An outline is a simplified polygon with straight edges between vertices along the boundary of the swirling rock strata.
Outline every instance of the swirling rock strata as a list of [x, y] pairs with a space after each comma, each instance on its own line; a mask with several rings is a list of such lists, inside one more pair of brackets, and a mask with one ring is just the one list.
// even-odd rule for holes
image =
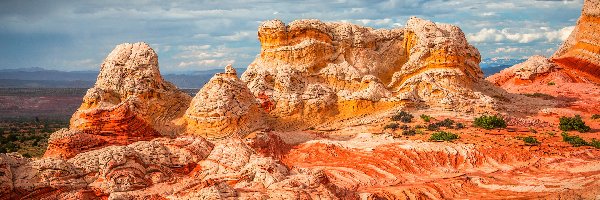
[[482, 81], [483, 74], [479, 67], [480, 55], [476, 48], [468, 44], [461, 29], [453, 25], [439, 24], [417, 18], [410, 18], [406, 27], [390, 30], [369, 28], [346, 23], [324, 22], [317, 20], [299, 20], [286, 25], [277, 19], [262, 23], [258, 30], [258, 36], [261, 43], [261, 53], [248, 68], [242, 76], [251, 92], [258, 97], [264, 110], [272, 116], [282, 117], [288, 121], [302, 121], [313, 124], [325, 121], [331, 116], [350, 113], [370, 112], [368, 107], [380, 108], [384, 105], [396, 105], [402, 102], [426, 102], [430, 105], [458, 109], [462, 106], [474, 106], [470, 99], [480, 99], [472, 90]]
[[[72, 118], [70, 124], [70, 134], [55, 137], [60, 139], [50, 141], [46, 156], [69, 156], [106, 145], [115, 144], [123, 145], [142, 140], [148, 140], [161, 136], [174, 136], [179, 134], [185, 127], [177, 120], [182, 117], [189, 104], [191, 97], [178, 89], [172, 84], [164, 80], [159, 71], [157, 54], [145, 43], [126, 43], [117, 46], [103, 62], [95, 85], [87, 91], [82, 104]], [[85, 141], [91, 141], [90, 143], [74, 144]]]
[[585, 0], [581, 16], [579, 19], [575, 28], [568, 38], [555, 53], [551, 58], [555, 62], [559, 65], [566, 67], [583, 71], [597, 79], [600, 79], [600, 0]]
[[185, 119], [187, 123], [187, 128], [186, 133], [192, 135], [198, 135], [210, 138], [221, 138], [235, 135], [244, 136], [249, 133], [262, 127], [263, 119], [263, 112], [256, 98], [250, 92], [244, 83], [237, 76], [235, 69], [230, 65], [225, 68], [225, 73], [219, 73], [212, 77], [208, 83], [204, 85], [193, 99], [185, 114]]

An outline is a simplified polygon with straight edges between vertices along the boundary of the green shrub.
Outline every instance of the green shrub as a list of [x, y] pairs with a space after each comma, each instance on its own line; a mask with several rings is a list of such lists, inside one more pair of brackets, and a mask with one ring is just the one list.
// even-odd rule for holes
[[524, 141], [526, 145], [539, 145], [540, 143], [537, 139], [531, 136], [526, 136], [528, 137], [524, 137], [520, 139]]
[[457, 129], [461, 129], [465, 128], [465, 125], [462, 123], [457, 123], [455, 128]]
[[403, 130], [407, 130], [411, 128], [407, 125], [405, 124], [404, 124], [399, 127], [399, 128]]
[[403, 111], [401, 111], [401, 112], [395, 115], [393, 115], [391, 119], [394, 121], [400, 121], [404, 123], [410, 123], [414, 117], [413, 115], [407, 112]]
[[402, 135], [409, 136], [413, 136], [417, 134], [415, 133], [417, 133], [415, 129], [407, 129], [409, 130], [404, 130], [402, 133]]
[[420, 118], [424, 121], [427, 122], [431, 122], [429, 121], [433, 118], [427, 115], [423, 114], [421, 115], [420, 114]]
[[495, 116], [489, 116], [483, 115], [474, 119], [474, 126], [479, 127], [490, 130], [490, 129], [499, 128], [506, 128], [506, 122], [501, 117]]
[[384, 128], [385, 129], [390, 129], [395, 130], [399, 128], [399, 125], [396, 123], [389, 123], [391, 124], [387, 124]]
[[427, 130], [431, 131], [435, 131], [439, 130], [439, 125], [438, 125], [435, 123], [430, 123], [432, 124], [428, 124], [427, 129]]
[[560, 122], [559, 129], [565, 131], [569, 131], [576, 130], [583, 133], [583, 132], [587, 132], [591, 130], [591, 128], [590, 127], [585, 125], [585, 124], [579, 115], [575, 115], [575, 117], [560, 117]]
[[551, 86], [555, 85], [555, 82], [548, 82], [547, 85]]
[[593, 114], [591, 118], [592, 119], [597, 120], [595, 119], [600, 119], [600, 114]]
[[447, 118], [442, 121], [436, 123], [439, 125], [437, 126], [442, 127], [453, 128], [453, 126], [455, 122], [452, 120]]
[[416, 129], [420, 129], [427, 128], [425, 126], [418, 124], [420, 125], [415, 125], [414, 129], [415, 128]]
[[578, 136], [570, 136], [567, 132], [563, 132], [561, 135], [564, 141], [570, 144], [574, 147], [587, 146], [588, 144], [586, 141]]
[[533, 127], [529, 127], [529, 131], [532, 133], [538, 133], [537, 130], [536, 131]]
[[433, 133], [430, 138], [429, 140], [436, 141], [449, 141], [453, 140], [458, 139], [458, 135], [448, 132], [440, 131], [439, 132]]
[[595, 139], [592, 139], [590, 143], [588, 144], [591, 146], [596, 148], [600, 148], [600, 141]]
[[534, 93], [532, 94], [523, 94], [526, 96], [534, 98], [541, 98], [545, 100], [550, 100], [555, 98], [556, 97], [547, 94], [541, 93]]

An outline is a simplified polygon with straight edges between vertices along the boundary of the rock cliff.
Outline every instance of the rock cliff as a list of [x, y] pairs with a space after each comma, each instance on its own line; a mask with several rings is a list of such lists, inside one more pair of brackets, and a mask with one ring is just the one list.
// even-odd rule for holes
[[234, 68], [230, 65], [225, 68], [225, 73], [218, 73], [208, 81], [193, 99], [185, 114], [185, 119], [187, 123], [187, 128], [186, 133], [192, 135], [198, 135], [210, 138], [221, 138], [236, 135], [242, 136], [260, 128], [263, 126], [263, 112], [256, 98], [250, 92], [244, 83], [238, 77]]
[[600, 79], [600, 0], [585, 0], [581, 16], [578, 20], [575, 28], [568, 38], [555, 53], [551, 58], [555, 62], [559, 65], [566, 67], [583, 71], [597, 79]]
[[431, 106], [458, 109], [462, 106], [473, 106], [471, 99], [480, 99], [472, 90], [483, 80], [483, 74], [479, 67], [480, 55], [476, 48], [468, 44], [462, 31], [456, 26], [436, 23], [418, 18], [410, 18], [406, 27], [390, 30], [369, 28], [346, 23], [332, 23], [315, 20], [299, 20], [286, 25], [278, 20], [267, 21], [261, 24], [258, 30], [258, 37], [261, 43], [261, 53], [248, 68], [242, 76], [251, 92], [260, 99], [263, 109], [272, 116], [285, 118], [289, 121], [304, 121], [309, 124], [319, 123], [327, 120], [329, 116], [370, 112], [369, 107], [377, 109], [409, 102], [426, 102]]
[[141, 140], [149, 140], [156, 137], [178, 135], [185, 127], [176, 120], [182, 117], [189, 104], [191, 97], [178, 89], [172, 84], [164, 80], [159, 71], [157, 54], [146, 43], [126, 43], [117, 46], [103, 62], [95, 85], [87, 91], [82, 104], [71, 120], [69, 134], [59, 133], [49, 143], [49, 149], [45, 156], [53, 156], [60, 155], [65, 156], [110, 144], [127, 144]]

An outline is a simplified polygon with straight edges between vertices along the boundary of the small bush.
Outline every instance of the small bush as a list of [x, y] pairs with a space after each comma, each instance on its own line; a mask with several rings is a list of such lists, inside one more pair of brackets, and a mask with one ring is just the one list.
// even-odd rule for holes
[[560, 122], [559, 129], [565, 131], [569, 131], [576, 130], [582, 133], [590, 131], [591, 129], [590, 127], [585, 125], [585, 124], [579, 115], [575, 115], [575, 117], [560, 117]]
[[538, 133], [537, 130], [536, 131], [533, 127], [529, 127], [529, 131], [532, 133]]
[[457, 129], [461, 129], [465, 128], [465, 125], [462, 123], [457, 123], [455, 127]]
[[496, 128], [506, 128], [506, 122], [501, 117], [495, 116], [489, 116], [483, 115], [474, 119], [474, 126], [483, 128], [488, 130]]
[[427, 115], [423, 114], [421, 115], [420, 114], [420, 118], [424, 121], [427, 122], [431, 122], [429, 121], [433, 118]]
[[591, 118], [591, 119], [596, 120], [596, 119], [600, 119], [600, 114], [593, 114]]
[[600, 141], [595, 139], [592, 139], [590, 143], [588, 144], [591, 146], [596, 148], [600, 148]]
[[437, 123], [431, 123], [433, 124], [428, 124], [427, 129], [427, 130], [431, 131], [435, 131], [439, 130], [439, 125], [435, 124]]
[[399, 128], [399, 125], [396, 123], [389, 123], [391, 124], [387, 124], [384, 128], [385, 129], [390, 129], [395, 130]]
[[555, 132], [551, 131], [547, 132], [547, 134], [551, 136], [555, 136], [557, 134]]
[[438, 126], [442, 127], [453, 128], [453, 126], [455, 122], [452, 120], [447, 118], [442, 121], [438, 122], [437, 121]]
[[399, 128], [403, 130], [407, 130], [411, 128], [407, 125], [405, 124], [403, 124], [403, 125], [399, 127]]
[[401, 112], [391, 117], [393, 118], [390, 118], [394, 121], [400, 121], [404, 123], [410, 123], [414, 117], [413, 115], [407, 112], [403, 111], [401, 111]]
[[414, 129], [415, 128], [416, 129], [420, 129], [427, 128], [425, 126], [418, 124], [420, 125], [415, 125]]
[[578, 136], [571, 136], [566, 132], [564, 132], [560, 135], [563, 137], [563, 141], [564, 141], [570, 144], [574, 147], [587, 146], [588, 144], [586, 141]]
[[404, 130], [402, 133], [402, 135], [409, 136], [413, 136], [417, 134], [415, 133], [417, 133], [415, 129], [407, 129], [409, 130]]
[[547, 85], [551, 86], [555, 85], [555, 82], [548, 82]]
[[458, 139], [458, 135], [448, 132], [441, 131], [432, 134], [429, 140], [434, 141], [449, 141], [453, 140]]
[[556, 97], [547, 94], [541, 93], [534, 93], [532, 94], [523, 94], [526, 96], [534, 98], [541, 98], [545, 100], [550, 100], [555, 98]]
[[537, 139], [531, 136], [528, 136], [520, 139], [526, 143], [524, 144], [532, 146], [535, 145], [539, 145], [540, 143]]

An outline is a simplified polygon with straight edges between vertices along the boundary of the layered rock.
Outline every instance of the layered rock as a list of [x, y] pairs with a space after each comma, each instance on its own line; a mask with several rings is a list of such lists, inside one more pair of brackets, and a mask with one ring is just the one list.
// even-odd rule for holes
[[70, 159], [56, 158], [45, 158], [34, 160], [22, 157], [17, 154], [0, 154], [0, 180], [3, 181], [0, 188], [0, 199], [13, 199], [17, 198], [32, 199], [206, 199], [219, 199], [231, 197], [246, 199], [261, 199], [268, 198], [285, 199], [308, 198], [312, 197], [343, 198], [349, 194], [340, 193], [321, 170], [296, 168], [290, 169], [269, 157], [264, 157], [255, 153], [253, 149], [240, 140], [229, 139], [215, 145], [200, 137], [179, 137], [175, 139], [160, 138], [149, 141], [140, 141], [124, 146], [111, 146], [82, 153]]
[[[531, 57], [526, 61], [524, 62], [505, 69], [498, 73], [490, 76], [485, 79], [499, 86], [506, 86], [506, 87], [510, 84], [515, 85], [519, 85], [530, 84], [536, 82], [541, 82], [548, 83], [552, 82], [556, 83], [557, 81], [564, 82], [571, 82], [575, 81], [568, 76], [564, 74], [561, 76], [554, 76], [559, 74], [562, 68], [554, 63], [549, 59], [540, 55], [536, 55]], [[553, 76], [549, 75], [553, 72]]]
[[575, 28], [568, 38], [555, 53], [551, 58], [555, 62], [559, 65], [566, 67], [583, 71], [597, 79], [600, 78], [600, 0], [585, 0], [584, 3], [581, 16], [579, 19]]
[[482, 80], [483, 74], [479, 67], [480, 55], [476, 48], [468, 44], [460, 27], [444, 24], [437, 24], [423, 19], [411, 18], [405, 28], [388, 30], [363, 27], [346, 23], [330, 23], [317, 20], [305, 20], [295, 21], [287, 25], [278, 20], [266, 21], [258, 28], [258, 36], [261, 43], [261, 53], [241, 77], [246, 82], [251, 92], [260, 99], [262, 107], [272, 116], [281, 117], [290, 121], [303, 121], [309, 124], [313, 124], [325, 121], [329, 116], [349, 114], [354, 115], [400, 104], [404, 102], [426, 102], [433, 106], [456, 108], [474, 104], [468, 99], [480, 99], [472, 90]]
[[110, 144], [127, 144], [141, 140], [148, 140], [161, 136], [174, 136], [183, 130], [183, 125], [176, 120], [181, 118], [189, 104], [191, 97], [178, 89], [172, 84], [164, 80], [160, 74], [157, 55], [146, 43], [138, 43], [132, 44], [126, 43], [117, 46], [103, 62], [95, 85], [87, 91], [82, 104], [71, 120], [69, 134], [57, 133], [56, 140], [50, 140], [49, 149], [45, 156], [69, 155]]
[[222, 138], [234, 135], [244, 136], [253, 131], [263, 127], [263, 112], [257, 100], [246, 86], [238, 77], [234, 68], [229, 65], [225, 68], [225, 73], [219, 73], [210, 79], [211, 80], [202, 87], [191, 102], [190, 106], [185, 113], [185, 119], [187, 123], [187, 127], [186, 134], [197, 135], [203, 136], [209, 138]]

